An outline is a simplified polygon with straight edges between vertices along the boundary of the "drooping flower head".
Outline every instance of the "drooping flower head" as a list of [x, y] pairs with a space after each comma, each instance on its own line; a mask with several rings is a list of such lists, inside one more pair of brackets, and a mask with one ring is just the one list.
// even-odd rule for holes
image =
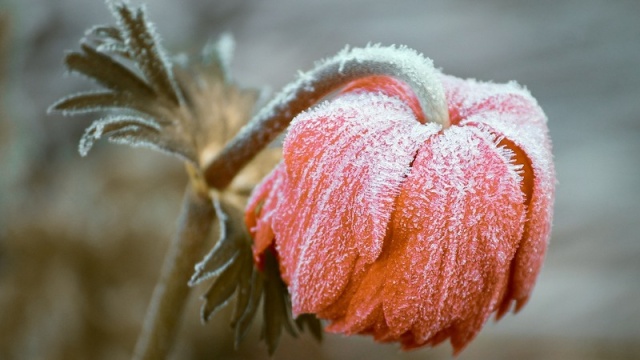
[[312, 313], [329, 321], [327, 330], [348, 334], [369, 334], [381, 342], [399, 341], [405, 349], [437, 344], [449, 338], [456, 353], [472, 340], [492, 313], [501, 316], [514, 305], [517, 312], [528, 300], [543, 259], [549, 237], [555, 179], [545, 114], [528, 92], [515, 83], [491, 84], [441, 75], [451, 124], [447, 129], [425, 117], [412, 90], [402, 82], [386, 76], [374, 76], [351, 82], [339, 95], [295, 117], [284, 142], [282, 163], [255, 189], [246, 212], [246, 223], [254, 238], [254, 254], [258, 264], [266, 251], [274, 251], [279, 260], [282, 277], [290, 292], [294, 314]]

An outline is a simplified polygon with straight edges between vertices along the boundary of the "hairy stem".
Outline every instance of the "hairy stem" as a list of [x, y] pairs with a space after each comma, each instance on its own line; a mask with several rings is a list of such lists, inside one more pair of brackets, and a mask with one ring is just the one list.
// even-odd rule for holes
[[383, 47], [374, 46], [365, 48], [346, 49], [334, 57], [320, 63], [310, 72], [301, 74], [298, 80], [284, 88], [281, 93], [262, 109], [220, 153], [205, 168], [204, 177], [209, 187], [223, 190], [240, 170], [260, 151], [279, 135], [297, 114], [307, 109], [333, 91], [353, 80], [371, 75], [387, 75], [404, 81], [411, 86], [419, 100], [423, 111], [428, 121], [439, 123], [445, 128], [450, 125], [444, 91], [436, 70], [430, 60], [407, 48]]
[[160, 278], [155, 288], [134, 353], [134, 359], [165, 359], [170, 350], [182, 316], [182, 312], [190, 291], [188, 282], [193, 273], [194, 266], [201, 256], [202, 247], [210, 231], [215, 214], [211, 201], [207, 194], [200, 191], [199, 186], [192, 181], [185, 191], [181, 213], [179, 219], [177, 231], [168, 251], [162, 269]]

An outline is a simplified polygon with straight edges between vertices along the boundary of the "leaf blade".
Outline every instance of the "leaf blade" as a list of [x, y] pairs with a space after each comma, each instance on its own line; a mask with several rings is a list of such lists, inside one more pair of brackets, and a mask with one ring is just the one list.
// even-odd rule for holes
[[136, 116], [128, 115], [121, 116], [113, 116], [99, 119], [93, 122], [85, 131], [79, 143], [79, 151], [82, 156], [85, 156], [92, 147], [94, 143], [102, 137], [116, 131], [124, 129], [129, 129], [146, 128], [150, 131], [159, 131], [160, 127], [155, 121]]
[[147, 101], [140, 101], [126, 93], [106, 91], [88, 91], [70, 95], [59, 100], [48, 108], [48, 112], [58, 111], [65, 115], [71, 115], [103, 111], [111, 109], [129, 109], [134, 110], [151, 115], [153, 115], [154, 110]]
[[235, 325], [235, 347], [237, 348], [239, 344], [244, 338], [246, 335], [248, 330], [254, 319], [263, 297], [264, 287], [263, 288], [264, 282], [263, 275], [254, 267], [252, 274], [251, 294], [249, 302], [242, 316]]
[[296, 325], [301, 332], [305, 331], [305, 327], [311, 334], [319, 343], [323, 340], [323, 332], [322, 325], [319, 319], [315, 315], [311, 314], [302, 314], [297, 317], [295, 321]]
[[159, 38], [152, 25], [146, 18], [146, 14], [143, 7], [134, 8], [125, 3], [118, 3], [111, 6], [112, 12], [118, 21], [119, 27], [122, 33], [131, 56], [135, 60], [136, 64], [142, 72], [149, 83], [158, 95], [163, 96], [170, 100], [173, 104], [178, 105], [181, 103], [181, 95], [175, 83], [171, 70], [171, 62], [167, 60], [164, 50], [159, 44]]
[[138, 75], [122, 64], [116, 61], [109, 56], [101, 53], [85, 43], [81, 45], [81, 52], [71, 52], [66, 55], [64, 61], [65, 65], [69, 71], [76, 72], [96, 81], [101, 85], [113, 91], [128, 92], [137, 96], [153, 99], [154, 94], [154, 90], [141, 79]]
[[222, 272], [207, 291], [202, 297], [205, 301], [201, 309], [201, 318], [204, 322], [208, 322], [213, 315], [226, 304], [229, 299], [233, 296], [237, 286], [237, 278], [240, 270], [244, 265], [243, 261], [234, 261]]
[[242, 228], [238, 230], [238, 222], [235, 216], [230, 216], [228, 212], [224, 208], [230, 208], [217, 197], [213, 198], [214, 207], [218, 220], [220, 233], [218, 241], [214, 247], [195, 268], [195, 272], [189, 282], [190, 287], [198, 284], [207, 279], [217, 275], [221, 271], [232, 261], [236, 258], [241, 249], [244, 239], [249, 236], [244, 229], [244, 224], [239, 224]]

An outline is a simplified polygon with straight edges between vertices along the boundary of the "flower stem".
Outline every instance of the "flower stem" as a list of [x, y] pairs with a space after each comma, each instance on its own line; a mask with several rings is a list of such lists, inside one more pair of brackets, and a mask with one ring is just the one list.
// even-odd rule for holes
[[207, 194], [200, 191], [198, 184], [192, 181], [185, 191], [182, 208], [177, 231], [168, 251], [163, 266], [160, 278], [155, 288], [134, 353], [134, 359], [165, 359], [170, 350], [182, 316], [182, 312], [190, 291], [188, 282], [193, 272], [194, 266], [201, 256], [201, 249], [209, 233], [215, 215], [211, 200]]
[[239, 171], [260, 151], [278, 136], [288, 125], [294, 117], [340, 87], [355, 79], [375, 75], [387, 75], [404, 81], [414, 90], [427, 120], [441, 124], [443, 128], [449, 127], [450, 123], [444, 89], [439, 78], [439, 72], [433, 66], [432, 62], [411, 49], [391, 47], [370, 46], [365, 48], [346, 49], [335, 56], [318, 64], [315, 68], [307, 73], [300, 74], [298, 80], [287, 86], [246, 125], [205, 168], [204, 177], [209, 187], [219, 189], [225, 188]]

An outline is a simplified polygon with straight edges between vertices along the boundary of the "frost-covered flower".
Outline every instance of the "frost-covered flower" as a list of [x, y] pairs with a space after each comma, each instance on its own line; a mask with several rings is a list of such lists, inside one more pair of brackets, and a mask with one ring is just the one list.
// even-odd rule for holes
[[289, 290], [294, 314], [312, 313], [329, 321], [327, 330], [349, 334], [370, 334], [380, 342], [399, 341], [405, 349], [437, 344], [449, 338], [457, 353], [476, 335], [493, 311], [500, 317], [514, 305], [517, 312], [527, 301], [542, 263], [550, 231], [555, 179], [545, 115], [530, 94], [516, 84], [490, 84], [441, 75], [452, 126], [445, 128], [424, 118], [417, 99], [405, 84], [389, 77], [377, 76], [351, 82], [338, 96], [295, 117], [283, 145], [283, 162], [255, 189], [246, 212], [246, 222], [255, 240], [254, 255], [259, 263], [265, 251], [274, 251], [280, 263], [282, 277]]

